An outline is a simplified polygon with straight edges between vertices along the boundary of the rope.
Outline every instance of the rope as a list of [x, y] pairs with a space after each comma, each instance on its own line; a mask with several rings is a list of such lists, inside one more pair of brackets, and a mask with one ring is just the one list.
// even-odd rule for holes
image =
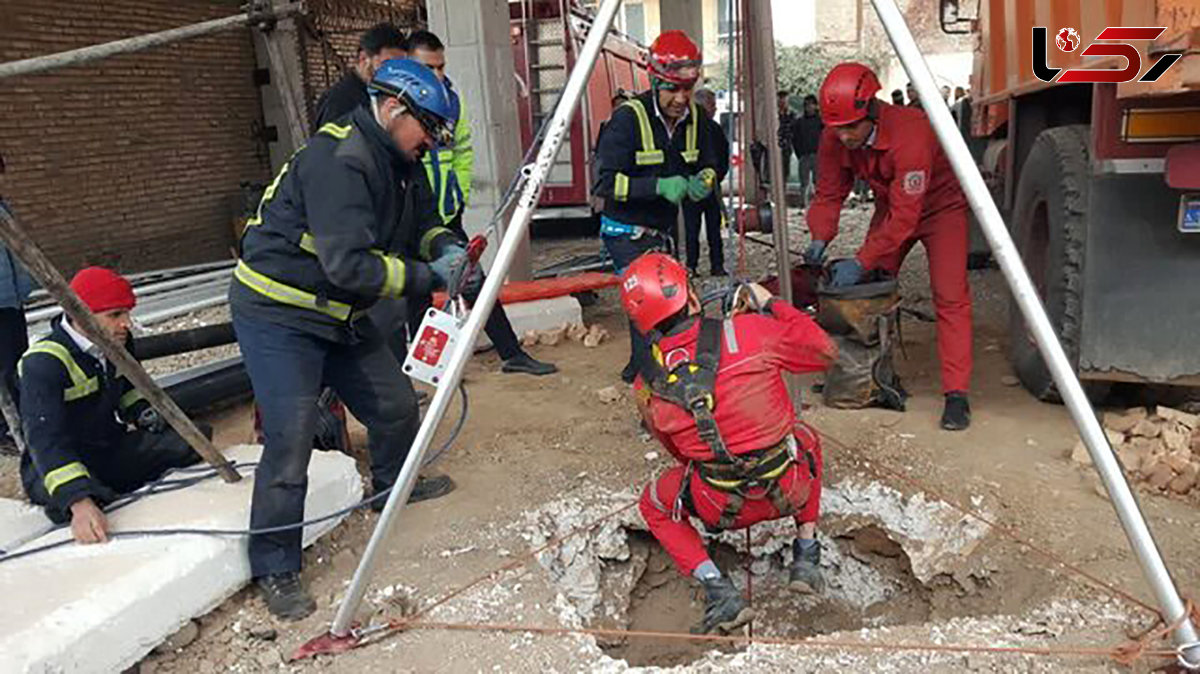
[[[1019, 655], [1117, 658], [1119, 648], [1089, 647], [982, 646], [961, 644], [905, 643], [817, 639], [801, 639], [777, 637], [751, 637], [724, 635], [698, 635], [689, 633], [595, 628], [560, 628], [508, 623], [454, 623], [417, 621], [403, 619], [392, 622], [392, 632], [412, 629], [481, 632], [528, 633], [559, 636], [579, 635], [601, 637], [648, 638], [670, 640], [744, 645], [750, 643], [823, 649], [952, 653], [958, 654], [981, 653]], [[1167, 649], [1145, 649], [1137, 657], [1176, 658], [1176, 651]]]
[[573, 530], [562, 536], [551, 537], [545, 544], [533, 550], [518, 557], [509, 563], [476, 578], [467, 584], [447, 594], [419, 610], [411, 617], [416, 618], [427, 614], [478, 585], [503, 573], [521, 566], [527, 563], [543, 552], [564, 542], [630, 509], [637, 504], [635, 500]]
[[[1159, 610], [1137, 598], [1128, 592], [1111, 584], [1063, 558], [1055, 552], [1024, 539], [1012, 528], [998, 523], [938, 491], [928, 487], [898, 471], [878, 462], [863, 461], [863, 465], [878, 477], [885, 477], [901, 481], [916, 489], [927, 493], [965, 515], [981, 522], [1004, 537], [1028, 548], [1043, 557], [1059, 565], [1063, 568], [1090, 581], [1115, 597], [1122, 599], [1145, 610], [1161, 618]], [[839, 439], [814, 425], [810, 421], [810, 425], [823, 437], [847, 452], [852, 452], [853, 448]]]
[[1167, 625], [1161, 617], [1140, 636], [1135, 638], [1128, 643], [1117, 646], [1114, 650], [1113, 660], [1128, 667], [1148, 653], [1150, 644], [1165, 638], [1189, 618], [1195, 623], [1200, 623], [1200, 612], [1190, 598], [1185, 598], [1185, 611], [1174, 621]]

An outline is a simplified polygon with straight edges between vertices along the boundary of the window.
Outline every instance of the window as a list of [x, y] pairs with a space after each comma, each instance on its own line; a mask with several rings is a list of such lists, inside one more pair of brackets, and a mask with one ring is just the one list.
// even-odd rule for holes
[[644, 6], [640, 3], [628, 3], [624, 5], [624, 15], [625, 33], [635, 40], [640, 43], [645, 44], [645, 25]]

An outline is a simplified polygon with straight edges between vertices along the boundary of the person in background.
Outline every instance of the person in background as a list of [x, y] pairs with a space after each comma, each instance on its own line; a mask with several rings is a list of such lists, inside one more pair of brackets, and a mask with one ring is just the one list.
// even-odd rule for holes
[[[458, 93], [446, 75], [445, 46], [436, 34], [420, 29], [409, 36], [406, 46], [410, 58], [428, 67], [445, 86], [458, 112], [452, 143], [440, 145], [423, 157], [423, 164], [444, 226], [454, 232], [465, 247], [469, 240], [462, 222], [473, 181], [474, 153], [472, 145], [470, 123]], [[555, 365], [537, 360], [524, 351], [503, 305], [496, 302], [485, 324], [485, 332], [503, 362], [501, 369], [507, 373], [522, 373], [537, 376], [549, 375], [559, 371]], [[407, 319], [409, 336], [414, 339], [425, 314], [432, 303], [432, 297], [408, 297]], [[403, 331], [397, 331], [392, 337], [392, 348], [402, 363], [407, 353], [403, 340]], [[473, 303], [477, 298], [477, 293], [464, 293], [464, 299]]]
[[801, 186], [801, 205], [806, 208], [810, 200], [810, 189], [815, 190], [817, 175], [817, 153], [823, 125], [819, 113], [817, 96], [810, 94], [805, 96], [802, 115], [797, 117], [793, 123], [792, 134], [793, 145], [798, 161], [799, 178]]
[[778, 115], [778, 141], [781, 153], [784, 180], [785, 186], [789, 179], [791, 174], [792, 140], [791, 136], [793, 123], [796, 117], [789, 104], [789, 95], [787, 91], [779, 91], [777, 95]]
[[[28, 347], [27, 327], [23, 305], [34, 287], [33, 279], [8, 249], [0, 245], [0, 384], [6, 388], [15, 404], [19, 402], [19, 388], [17, 382], [17, 363]], [[0, 417], [0, 453], [17, 454], [18, 450], [2, 414]], [[5, 172], [4, 156], [0, 155], [0, 175]], [[1, 195], [0, 204], [6, 205]]]
[[682, 203], [685, 224], [686, 242], [686, 257], [689, 273], [695, 276], [699, 258], [701, 217], [703, 217], [709, 252], [710, 270], [712, 276], [728, 276], [724, 264], [724, 253], [721, 229], [722, 219], [722, 199], [719, 188], [728, 173], [730, 148], [723, 129], [715, 120], [716, 108], [716, 96], [710, 89], [700, 88], [694, 92], [693, 99], [704, 116], [716, 163], [716, 183], [712, 193], [699, 202], [687, 200]]
[[941, 94], [944, 102], [948, 106], [952, 103], [951, 99], [952, 89], [947, 85], [941, 86]]
[[901, 106], [905, 105], [905, 99], [904, 92], [900, 89], [894, 89], [891, 93], [891, 99], [893, 104], [896, 105]]
[[321, 95], [317, 102], [312, 133], [316, 133], [324, 125], [342, 117], [359, 107], [369, 106], [368, 85], [378, 67], [386, 60], [407, 57], [406, 38], [403, 32], [392, 23], [382, 22], [371, 27], [360, 36], [356, 61], [352, 69], [348, 70], [339, 81]]
[[906, 89], [908, 101], [907, 105], [910, 107], [922, 108], [922, 105], [915, 87], [911, 81], [906, 85]]

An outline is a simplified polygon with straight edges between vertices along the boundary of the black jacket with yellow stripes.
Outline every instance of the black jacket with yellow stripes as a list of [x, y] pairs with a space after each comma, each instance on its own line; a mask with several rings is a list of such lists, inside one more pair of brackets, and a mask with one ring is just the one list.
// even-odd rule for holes
[[60, 317], [47, 337], [33, 345], [20, 360], [20, 408], [28, 449], [21, 459], [21, 476], [26, 493], [32, 495], [34, 483], [41, 483], [55, 508], [64, 511], [77, 501], [87, 497], [106, 499], [112, 493], [94, 478], [88, 467], [107, 461], [127, 430], [126, 422], [130, 422], [149, 405], [127, 380], [112, 369], [106, 370], [99, 360], [83, 352], [63, 328]]
[[251, 218], [240, 243], [240, 259], [229, 294], [233, 311], [302, 329], [330, 341], [350, 343], [362, 336], [358, 321], [365, 310], [381, 298], [397, 298], [408, 295], [428, 296], [434, 281], [426, 262], [438, 257], [447, 244], [458, 242], [455, 234], [443, 226], [422, 165], [406, 161], [367, 108], [358, 108], [348, 115], [325, 125], [285, 164], [265, 192], [255, 216]]
[[617, 108], [605, 125], [597, 141], [597, 169], [592, 193], [604, 198], [603, 215], [624, 224], [644, 226], [668, 233], [676, 226], [678, 207], [656, 194], [657, 178], [673, 176], [690, 177], [704, 168], [717, 168], [716, 148], [703, 115], [693, 101], [687, 118], [678, 123], [670, 137], [654, 101], [655, 92], [651, 90], [640, 94]]

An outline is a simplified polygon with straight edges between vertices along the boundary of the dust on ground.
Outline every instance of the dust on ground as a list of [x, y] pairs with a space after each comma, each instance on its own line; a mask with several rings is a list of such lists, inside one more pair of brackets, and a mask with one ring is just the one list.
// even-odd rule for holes
[[[531, 632], [409, 630], [336, 657], [287, 664], [283, 659], [299, 645], [326, 630], [377, 517], [360, 512], [305, 553], [305, 578], [321, 608], [299, 624], [274, 622], [251, 591], [242, 591], [199, 621], [199, 636], [177, 652], [148, 655], [140, 672], [488, 672], [661, 671], [831, 671], [957, 672], [964, 671], [1122, 671], [1102, 656], [1057, 658], [1034, 655], [906, 651], [883, 646], [895, 643], [1107, 648], [1150, 624], [1150, 615], [1078, 580], [1028, 549], [989, 533], [971, 553], [972, 574], [912, 581], [912, 559], [865, 533], [825, 540], [841, 554], [907, 582], [905, 606], [872, 624], [869, 613], [823, 617], [760, 585], [754, 596], [786, 613], [792, 607], [797, 634], [834, 630], [812, 640], [835, 645], [754, 645], [682, 649], [673, 640], [626, 642], [624, 650], [586, 635], [542, 635]], [[466, 369], [472, 409], [461, 438], [434, 468], [455, 478], [459, 488], [449, 496], [404, 509], [378, 567], [361, 619], [365, 621], [407, 613], [513, 561], [532, 549], [528, 517], [567, 496], [592, 494], [625, 505], [670, 460], [639, 431], [632, 400], [617, 376], [627, 357], [624, 321], [611, 289], [585, 310], [585, 321], [604, 325], [614, 337], [594, 350], [566, 341], [556, 347], [532, 346], [534, 356], [557, 363], [561, 373], [543, 378], [501, 374], [495, 354], [477, 355]], [[807, 393], [804, 417], [824, 433], [828, 483], [875, 481], [905, 495], [984, 508], [997, 522], [1153, 605], [1153, 600], [1113, 513], [1088, 474], [1068, 459], [1076, 435], [1064, 408], [1035, 402], [1019, 388], [1005, 386], [1006, 293], [998, 271], [971, 272], [976, 322], [972, 429], [947, 434], [936, 427], [941, 406], [933, 328], [924, 324], [905, 325], [906, 355], [896, 365], [911, 395], [908, 412], [831, 410]], [[568, 595], [545, 566], [534, 561], [502, 573], [435, 609], [427, 620], [553, 627], [574, 626]], [[639, 626], [680, 627], [698, 616], [702, 606], [688, 580], [675, 577], [652, 541], [629, 534], [646, 568], [629, 592]], [[1200, 585], [1200, 562], [1193, 553], [1199, 517], [1193, 505], [1144, 494], [1142, 507], [1183, 592]], [[216, 418], [218, 445], [245, 441], [252, 436], [250, 413], [242, 406]], [[909, 302], [928, 302], [924, 254], [917, 246], [901, 273]], [[860, 240], [871, 211], [849, 207], [831, 254], [849, 254]], [[595, 252], [599, 242], [579, 239], [534, 242], [538, 263], [557, 262], [569, 252]], [[762, 273], [773, 263], [773, 251], [747, 243], [746, 270]], [[596, 391], [616, 385], [624, 392], [619, 401], [604, 403]], [[793, 211], [793, 249], [807, 243]], [[14, 472], [15, 462], [1, 460], [0, 485]], [[728, 244], [729, 269], [737, 269], [737, 245]], [[657, 602], [652, 591], [665, 586], [669, 594]]]

